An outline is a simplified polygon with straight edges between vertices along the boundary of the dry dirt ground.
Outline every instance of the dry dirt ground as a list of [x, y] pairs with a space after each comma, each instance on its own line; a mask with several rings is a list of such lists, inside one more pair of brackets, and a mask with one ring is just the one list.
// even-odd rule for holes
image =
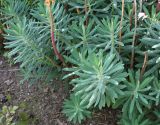
[[[23, 85], [18, 84], [21, 79], [21, 74], [20, 76], [18, 65], [14, 65], [10, 66], [7, 60], [0, 56], [0, 99], [1, 97], [10, 95], [11, 99], [8, 105], [18, 105], [25, 104], [27, 108], [23, 111], [26, 112], [37, 121], [31, 124], [36, 125], [73, 125], [67, 121], [65, 116], [61, 113], [62, 111], [62, 107], [64, 99], [68, 96], [69, 90], [67, 86], [66, 86], [64, 82], [55, 80], [53, 84], [47, 85], [39, 83], [32, 86], [31, 87], [28, 83], [24, 83]], [[119, 111], [117, 111], [109, 109], [104, 109], [101, 111], [93, 111], [93, 113], [92, 118], [85, 121], [82, 125], [116, 125], [117, 121], [117, 114], [119, 114]], [[0, 101], [0, 108], [1, 110], [3, 104]]]

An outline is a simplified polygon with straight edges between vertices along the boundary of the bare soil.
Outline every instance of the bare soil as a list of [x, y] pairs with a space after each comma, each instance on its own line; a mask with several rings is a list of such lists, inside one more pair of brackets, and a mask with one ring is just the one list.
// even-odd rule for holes
[[[18, 65], [14, 65], [10, 66], [7, 60], [0, 56], [0, 99], [4, 96], [10, 95], [11, 97], [11, 101], [10, 99], [9, 105], [20, 105], [24, 102], [27, 106], [25, 112], [27, 112], [30, 116], [35, 118], [36, 120], [37, 121], [33, 124], [36, 125], [72, 125], [62, 113], [62, 107], [64, 99], [68, 97], [69, 93], [69, 88], [64, 81], [62, 81], [54, 80], [52, 84], [43, 84], [41, 83], [30, 86], [27, 82], [22, 85], [21, 86], [20, 81], [22, 77], [20, 74], [19, 70]], [[117, 121], [117, 116], [119, 113], [119, 111], [111, 109], [104, 109], [100, 111], [97, 110], [93, 111], [93, 116], [91, 119], [87, 119], [82, 125], [116, 125]], [[0, 110], [3, 104], [0, 101]]]

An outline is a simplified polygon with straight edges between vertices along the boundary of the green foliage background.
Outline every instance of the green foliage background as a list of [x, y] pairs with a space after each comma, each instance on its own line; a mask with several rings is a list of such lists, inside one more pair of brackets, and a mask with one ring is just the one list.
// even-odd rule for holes
[[[28, 80], [32, 83], [39, 81], [51, 82], [54, 77], [57, 77], [57, 74], [65, 72], [64, 79], [71, 77], [71, 84], [73, 87], [71, 99], [64, 102], [64, 112], [70, 121], [81, 123], [84, 118], [89, 117], [91, 109], [97, 107], [101, 109], [106, 106], [115, 108], [120, 107], [122, 108], [122, 116], [120, 122], [117, 124], [124, 125], [141, 125], [160, 124], [158, 117], [158, 110], [154, 107], [160, 104], [160, 81], [159, 77], [160, 59], [160, 13], [156, 12], [156, 7], [157, 1], [153, 0], [143, 1], [143, 5], [139, 0], [136, 1], [137, 5], [136, 18], [135, 17], [132, 0], [125, 0], [124, 5], [124, 17], [122, 14], [122, 0], [56, 0], [54, 4], [52, 4], [51, 9], [54, 20], [54, 31], [57, 50], [64, 56], [66, 65], [64, 67], [53, 52], [50, 35], [50, 17], [48, 9], [42, 0], [31, 1], [23, 0], [1, 0], [1, 7], [0, 11], [1, 21], [4, 29], [5, 47], [10, 50], [8, 56], [14, 58], [15, 63], [20, 63], [21, 70], [24, 75], [24, 81]], [[138, 14], [141, 12], [140, 7], [147, 16], [145, 19], [138, 18]], [[155, 115], [154, 119], [149, 118], [148, 111]], [[132, 58], [134, 65], [130, 67]], [[137, 25], [135, 25], [135, 20], [137, 20]], [[74, 98], [78, 96], [78, 100]]]

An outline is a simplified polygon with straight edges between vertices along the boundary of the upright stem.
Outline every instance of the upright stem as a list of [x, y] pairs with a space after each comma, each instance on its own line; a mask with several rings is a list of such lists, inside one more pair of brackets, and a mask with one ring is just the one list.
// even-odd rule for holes
[[114, 49], [114, 28], [113, 24], [114, 26], [113, 21], [112, 19], [111, 26], [111, 30], [112, 28], [111, 35], [112, 33], [111, 38], [112, 45], [111, 48], [111, 52], [113, 55]]
[[[122, 0], [122, 12], [120, 24], [120, 29], [119, 38], [119, 42], [121, 42], [122, 42], [122, 27], [123, 23], [124, 11], [124, 0]], [[121, 47], [120, 49], [120, 43], [119, 44], [119, 53], [120, 51]]]
[[[84, 6], [85, 10], [85, 16], [87, 16], [88, 10], [87, 2], [89, 1], [85, 0], [85, 8]], [[89, 19], [90, 18], [86, 17], [85, 25], [87, 26], [88, 24]]]
[[140, 12], [142, 12], [143, 0], [140, 0]]
[[135, 25], [133, 39], [132, 44], [132, 48], [131, 61], [130, 67], [132, 70], [134, 63], [135, 49], [134, 51], [136, 37], [136, 33], [137, 29], [136, 31], [137, 25], [137, 4], [136, 0], [134, 0], [135, 14]]
[[55, 41], [54, 30], [55, 29], [54, 26], [54, 20], [51, 9], [51, 6], [48, 6], [50, 17], [51, 33], [51, 36], [52, 44], [54, 51], [55, 54], [64, 65], [64, 62], [63, 58], [59, 52], [58, 52]]
[[132, 25], [133, 15], [135, 12], [135, 6], [133, 2], [132, 9], [132, 10], [130, 14], [130, 21], [129, 19], [130, 25], [130, 32], [132, 29]]
[[146, 68], [147, 64], [148, 56], [147, 52], [145, 52], [145, 55], [143, 64], [140, 75], [140, 81], [141, 81]]

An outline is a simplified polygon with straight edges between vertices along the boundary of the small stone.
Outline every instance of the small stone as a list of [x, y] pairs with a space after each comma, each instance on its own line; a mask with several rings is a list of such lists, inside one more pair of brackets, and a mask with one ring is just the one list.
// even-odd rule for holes
[[3, 96], [1, 99], [1, 101], [2, 103], [6, 103], [8, 100], [6, 96]]
[[49, 92], [49, 88], [48, 87], [44, 89], [44, 93], [48, 93]]
[[66, 125], [66, 124], [62, 122], [58, 119], [57, 120], [58, 125]]
[[0, 61], [0, 65], [4, 64], [3, 63], [3, 61]]
[[13, 82], [13, 80], [6, 80], [4, 83], [8, 85], [8, 86], [12, 84]]

